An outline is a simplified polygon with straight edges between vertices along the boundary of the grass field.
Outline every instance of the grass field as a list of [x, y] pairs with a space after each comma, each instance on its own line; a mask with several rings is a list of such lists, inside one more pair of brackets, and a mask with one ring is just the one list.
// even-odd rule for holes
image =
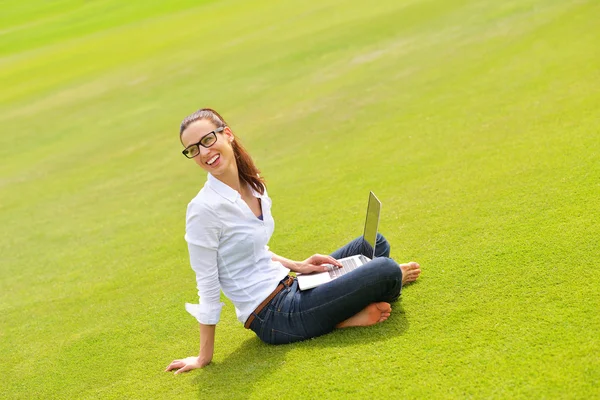
[[[176, 398], [600, 398], [600, 116], [600, 2], [593, 0], [489, 0], [275, 1], [5, 1], [0, 1], [0, 223], [3, 231], [0, 246], [0, 397], [9, 399]], [[360, 233], [369, 189], [383, 201], [381, 231], [392, 244], [392, 256], [399, 261], [418, 260], [425, 270], [419, 283], [406, 288], [389, 321], [375, 327], [337, 331], [321, 338], [287, 346], [266, 346], [236, 321], [232, 304], [226, 301], [217, 335], [214, 362], [205, 369], [177, 377], [162, 371], [172, 359], [198, 354], [198, 325], [182, 306], [198, 299], [183, 237], [186, 205], [206, 180], [202, 170], [179, 154], [178, 125], [184, 116], [205, 105], [220, 111], [253, 155], [268, 183], [277, 227], [270, 248], [288, 258], [304, 258], [316, 252], [330, 252]]]

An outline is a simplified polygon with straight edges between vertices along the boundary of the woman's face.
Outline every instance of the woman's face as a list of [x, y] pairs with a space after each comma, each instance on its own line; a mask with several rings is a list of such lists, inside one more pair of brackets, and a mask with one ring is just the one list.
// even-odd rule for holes
[[[215, 134], [217, 139], [209, 148], [199, 146], [200, 153], [192, 159], [205, 170], [215, 176], [220, 175], [233, 168], [237, 168], [235, 160], [235, 157], [231, 143], [234, 138], [233, 134], [229, 128], [225, 127], [223, 131]], [[209, 120], [197, 120], [189, 125], [184, 131], [181, 136], [181, 140], [185, 148], [191, 145], [199, 142], [208, 134], [218, 128]]]

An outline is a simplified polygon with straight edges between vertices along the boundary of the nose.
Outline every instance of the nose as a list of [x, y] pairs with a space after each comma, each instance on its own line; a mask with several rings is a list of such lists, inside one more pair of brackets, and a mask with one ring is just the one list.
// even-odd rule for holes
[[199, 156], [201, 159], [205, 159], [208, 155], [210, 151], [209, 149], [199, 145]]

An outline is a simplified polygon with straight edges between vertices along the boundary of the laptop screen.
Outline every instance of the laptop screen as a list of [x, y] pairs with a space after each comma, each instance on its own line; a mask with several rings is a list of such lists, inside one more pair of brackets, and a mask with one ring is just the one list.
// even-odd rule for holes
[[366, 218], [364, 234], [363, 236], [365, 241], [370, 245], [373, 250], [373, 254], [364, 254], [372, 259], [373, 259], [375, 255], [375, 247], [377, 235], [380, 212], [381, 204], [373, 192], [370, 192]]

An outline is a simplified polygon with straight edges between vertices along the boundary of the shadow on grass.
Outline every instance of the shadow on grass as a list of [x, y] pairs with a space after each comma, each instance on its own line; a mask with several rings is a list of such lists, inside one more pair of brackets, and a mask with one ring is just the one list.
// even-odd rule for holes
[[402, 335], [408, 330], [410, 324], [402, 305], [398, 303], [392, 304], [393, 310], [391, 317], [384, 323], [378, 324], [368, 327], [362, 327], [342, 329], [338, 329], [331, 333], [318, 338], [313, 339], [295, 344], [299, 348], [329, 348], [334, 347], [339, 348], [347, 346], [354, 346], [358, 344], [369, 344], [379, 342], [383, 342], [395, 337]]
[[252, 394], [254, 384], [262, 379], [265, 375], [269, 375], [285, 362], [285, 355], [294, 345], [274, 346], [265, 344], [257, 337], [252, 337], [244, 342], [221, 363], [213, 363], [203, 370], [201, 374], [193, 380], [193, 384], [197, 385], [199, 390], [199, 398], [236, 398], [247, 398]]
[[198, 386], [200, 398], [229, 398], [247, 398], [251, 396], [255, 388], [255, 384], [262, 381], [264, 377], [275, 373], [286, 361], [286, 355], [288, 351], [302, 349], [316, 349], [337, 348], [359, 344], [370, 344], [376, 342], [382, 342], [401, 335], [409, 328], [409, 322], [400, 303], [394, 303], [392, 316], [387, 322], [369, 327], [341, 329], [320, 337], [288, 345], [269, 345], [264, 343], [256, 336], [246, 340], [222, 362], [213, 364], [202, 370], [202, 373], [193, 380], [193, 384]]

